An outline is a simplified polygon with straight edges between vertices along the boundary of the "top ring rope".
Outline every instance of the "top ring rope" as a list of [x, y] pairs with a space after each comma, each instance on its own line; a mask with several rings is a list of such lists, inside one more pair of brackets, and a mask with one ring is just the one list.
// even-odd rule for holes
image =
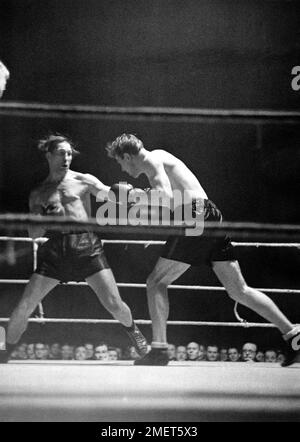
[[127, 107], [105, 106], [71, 105], [56, 105], [44, 103], [15, 102], [11, 101], [2, 101], [0, 104], [0, 115], [31, 117], [96, 119], [110, 119], [143, 120], [156, 121], [185, 122], [189, 123], [194, 122], [214, 122], [223, 121], [235, 123], [239, 122], [242, 123], [268, 123], [281, 122], [296, 123], [300, 121], [300, 111], [286, 111], [235, 109], [207, 109], [163, 107]]
[[[0, 228], [10, 230], [26, 230], [29, 225], [34, 226], [41, 226], [48, 230], [58, 231], [59, 232], [68, 230], [75, 231], [90, 230], [101, 233], [114, 234], [131, 234], [151, 236], [189, 236], [193, 227], [184, 224], [179, 226], [172, 223], [166, 226], [146, 225], [99, 225], [94, 217], [85, 222], [75, 221], [70, 218], [66, 218], [47, 216], [42, 216], [27, 214], [6, 214], [0, 216]], [[249, 239], [273, 239], [277, 241], [286, 241], [293, 240], [300, 241], [300, 225], [274, 224], [224, 222], [221, 224], [214, 222], [206, 222], [203, 237], [221, 237], [226, 234], [232, 238]], [[118, 222], [122, 221], [127, 222], [127, 220], [118, 220]]]
[[[261, 247], [282, 248], [300, 248], [300, 243], [279, 243], [257, 242], [232, 242], [232, 245], [238, 247], [253, 247], [257, 248]], [[164, 245], [166, 241], [162, 241], [154, 240], [153, 241], [147, 240], [122, 240], [118, 239], [114, 240], [106, 240], [102, 240], [103, 244], [108, 244], [131, 245], [142, 245], [146, 247], [154, 245]], [[40, 238], [34, 239], [27, 237], [20, 237], [0, 236], [0, 241], [9, 241], [18, 242], [33, 243], [42, 244], [48, 241], [48, 238]]]

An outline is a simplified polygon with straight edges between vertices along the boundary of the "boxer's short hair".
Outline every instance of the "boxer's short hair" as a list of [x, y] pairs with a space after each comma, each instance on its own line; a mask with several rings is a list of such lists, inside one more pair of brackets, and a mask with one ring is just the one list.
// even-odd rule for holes
[[142, 141], [134, 135], [132, 134], [123, 133], [123, 134], [116, 138], [114, 141], [107, 144], [106, 148], [109, 157], [114, 158], [118, 157], [123, 158], [125, 153], [132, 155], [137, 155], [144, 146]]

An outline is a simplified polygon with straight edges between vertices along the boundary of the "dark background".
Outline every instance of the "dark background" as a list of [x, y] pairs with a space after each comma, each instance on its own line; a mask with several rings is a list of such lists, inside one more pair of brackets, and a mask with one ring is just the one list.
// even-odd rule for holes
[[[172, 0], [21, 0], [5, 0], [0, 2], [0, 57], [10, 68], [11, 78], [4, 99], [10, 101], [117, 106], [152, 106], [192, 108], [299, 110], [300, 93], [291, 89], [291, 69], [300, 63], [300, 5], [299, 1], [263, 0], [188, 0], [184, 2]], [[2, 212], [27, 212], [28, 191], [45, 177], [48, 168], [36, 151], [36, 140], [51, 130], [68, 134], [78, 145], [83, 154], [74, 164], [75, 169], [93, 174], [109, 185], [116, 181], [127, 180], [138, 186], [148, 184], [142, 179], [133, 181], [121, 173], [117, 165], [105, 156], [105, 143], [125, 131], [136, 133], [148, 148], [163, 148], [177, 155], [196, 173], [211, 199], [215, 201], [228, 221], [252, 221], [288, 223], [299, 223], [299, 204], [300, 128], [294, 123], [207, 121], [202, 123], [161, 121], [44, 118], [1, 115], [0, 120], [0, 179]], [[299, 250], [240, 249], [240, 261], [249, 284], [267, 287], [299, 287]], [[176, 293], [172, 292], [171, 319], [233, 320], [232, 303], [221, 294]], [[259, 341], [262, 346], [279, 345], [278, 333], [222, 329], [186, 328], [182, 329], [169, 327], [170, 341], [185, 342], [195, 340], [228, 344], [251, 339]], [[158, 254], [157, 248], [143, 250], [134, 246], [122, 250], [107, 245], [107, 252], [117, 280], [144, 282]], [[46, 316], [107, 317], [86, 289], [59, 288], [45, 302]], [[137, 318], [148, 318], [144, 291], [121, 291]], [[72, 338], [90, 334], [98, 340], [98, 333], [111, 340], [123, 340], [116, 327], [89, 329], [85, 326], [70, 330]], [[14, 268], [1, 264], [1, 277], [28, 277], [31, 271], [29, 256], [20, 259]], [[190, 270], [179, 282], [197, 284], [217, 284], [208, 268]], [[1, 316], [8, 315], [22, 290], [3, 287], [1, 291]], [[294, 295], [282, 295], [276, 299], [286, 313], [299, 322], [299, 303]], [[47, 326], [48, 337], [62, 332], [59, 327]], [[240, 308], [248, 320], [260, 320], [257, 316]], [[144, 330], [150, 339], [150, 329], [145, 326]], [[33, 333], [37, 327], [31, 327], [28, 333]], [[61, 296], [62, 290], [71, 294]]]

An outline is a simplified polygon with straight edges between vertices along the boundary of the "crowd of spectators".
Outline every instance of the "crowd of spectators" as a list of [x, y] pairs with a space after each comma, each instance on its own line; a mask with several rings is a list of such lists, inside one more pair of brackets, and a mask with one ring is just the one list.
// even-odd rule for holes
[[[128, 347], [124, 349], [117, 347], [110, 346], [104, 342], [97, 343], [87, 342], [75, 346], [68, 343], [61, 344], [56, 342], [49, 345], [41, 342], [35, 343], [20, 343], [10, 355], [10, 360], [76, 360], [80, 361], [89, 360], [112, 361], [121, 360], [134, 360], [139, 357], [134, 347]], [[284, 361], [285, 355], [281, 350], [269, 348], [261, 351], [256, 344], [249, 342], [244, 344], [241, 348], [231, 347], [227, 348], [215, 345], [214, 344], [205, 346], [195, 342], [191, 342], [186, 345], [181, 345], [169, 344], [168, 349], [169, 361], [205, 361], [214, 362], [218, 361], [229, 362], [253, 362], [280, 363]]]

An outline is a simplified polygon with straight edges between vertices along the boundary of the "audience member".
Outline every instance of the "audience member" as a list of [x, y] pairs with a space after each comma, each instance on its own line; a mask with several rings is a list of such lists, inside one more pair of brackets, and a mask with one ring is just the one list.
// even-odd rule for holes
[[61, 348], [60, 343], [56, 342], [50, 345], [50, 348], [49, 359], [54, 360], [60, 360], [61, 358]]
[[76, 347], [74, 353], [74, 359], [77, 360], [82, 361], [87, 359], [87, 351], [85, 347], [86, 346], [80, 345]]
[[253, 343], [245, 343], [242, 349], [242, 360], [245, 362], [255, 362], [255, 360], [257, 352], [257, 345]]
[[114, 347], [108, 347], [108, 360], [113, 361], [115, 361], [119, 359], [118, 354], [118, 352], [116, 348]]
[[226, 362], [227, 360], [228, 362], [228, 349], [226, 348], [221, 348], [220, 351], [220, 361]]
[[258, 362], [265, 362], [265, 353], [263, 351], [259, 350], [258, 350], [255, 357], [255, 361]]
[[184, 346], [181, 345], [176, 348], [176, 360], [179, 361], [183, 361], [187, 360], [187, 348]]
[[207, 350], [206, 355], [207, 361], [214, 362], [219, 360], [219, 350], [217, 346], [215, 345], [211, 345], [207, 347]]
[[61, 359], [64, 360], [72, 360], [74, 357], [74, 347], [68, 344], [63, 344], [61, 348]]
[[187, 356], [188, 360], [193, 361], [197, 361], [200, 355], [200, 347], [198, 343], [194, 342], [190, 342], [187, 346]]
[[230, 362], [239, 362], [240, 360], [241, 355], [238, 349], [234, 347], [232, 347], [228, 349], [228, 357]]
[[38, 360], [47, 360], [49, 356], [49, 352], [48, 347], [43, 343], [39, 342], [35, 344], [35, 359]]
[[94, 345], [92, 343], [88, 342], [84, 344], [85, 350], [86, 348], [87, 358], [85, 359], [90, 360], [94, 359]]
[[167, 354], [168, 354], [169, 361], [175, 361], [176, 359], [176, 346], [173, 344], [168, 344]]
[[102, 342], [95, 346], [94, 357], [95, 360], [107, 361], [108, 359], [108, 345], [103, 342]]
[[265, 353], [265, 362], [268, 363], [276, 363], [277, 361], [277, 352], [273, 349], [267, 349]]

